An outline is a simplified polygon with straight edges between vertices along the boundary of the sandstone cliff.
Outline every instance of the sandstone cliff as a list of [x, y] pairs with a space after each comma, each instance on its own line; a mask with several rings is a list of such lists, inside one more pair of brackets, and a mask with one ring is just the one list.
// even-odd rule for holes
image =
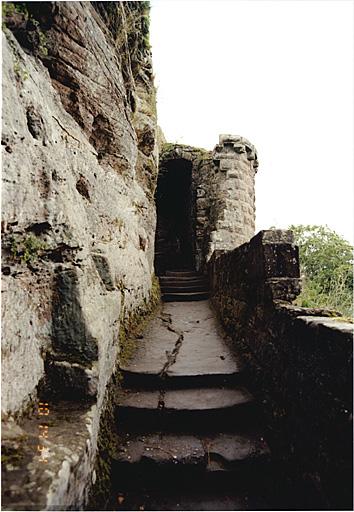
[[[92, 401], [91, 422], [89, 459], [83, 471], [90, 473], [95, 452], [98, 423], [108, 381], [115, 370], [120, 349], [119, 332], [125, 320], [147, 308], [151, 297], [153, 270], [155, 219], [154, 192], [157, 172], [156, 114], [151, 59], [148, 41], [148, 2], [34, 2], [30, 3], [3, 4], [3, 113], [2, 136], [3, 161], [2, 216], [3, 279], [2, 296], [2, 405], [3, 419], [22, 416], [24, 412], [35, 408], [39, 393], [59, 399]], [[81, 485], [62, 507], [82, 504], [87, 494], [85, 475], [81, 475]], [[42, 499], [42, 506], [55, 506], [58, 486]]]

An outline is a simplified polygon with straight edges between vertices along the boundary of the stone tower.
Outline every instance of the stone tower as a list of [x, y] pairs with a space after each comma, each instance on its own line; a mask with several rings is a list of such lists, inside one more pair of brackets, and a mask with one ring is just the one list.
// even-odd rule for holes
[[255, 176], [258, 166], [258, 162], [256, 149], [247, 139], [240, 136], [221, 134], [219, 138], [219, 144], [215, 146], [213, 153], [213, 192], [212, 215], [214, 222], [214, 229], [211, 230], [209, 248], [207, 260], [215, 250], [230, 250], [250, 240], [255, 232]]
[[[215, 250], [230, 250], [248, 241], [254, 235], [255, 223], [255, 175], [258, 165], [257, 155], [254, 146], [245, 138], [233, 135], [219, 135], [219, 142], [213, 152], [178, 144], [165, 144], [160, 157], [160, 169], [156, 197], [158, 221], [157, 225], [155, 266], [158, 274], [166, 270], [168, 266], [187, 268], [186, 258], [175, 258], [180, 245], [176, 239], [180, 236], [178, 232], [184, 232], [184, 240], [188, 240], [186, 253], [193, 255], [189, 259], [189, 267], [199, 271], [205, 271], [205, 265]], [[178, 223], [178, 230], [173, 227], [166, 231], [166, 216], [163, 210], [162, 197], [164, 197], [168, 210], [167, 216], [171, 227]], [[189, 174], [188, 182], [184, 179], [187, 169]], [[184, 180], [186, 185], [182, 192], [181, 185]]]

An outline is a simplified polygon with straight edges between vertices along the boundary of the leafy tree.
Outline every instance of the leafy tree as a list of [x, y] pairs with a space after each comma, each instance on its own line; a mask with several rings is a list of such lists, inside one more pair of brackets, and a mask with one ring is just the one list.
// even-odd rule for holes
[[299, 245], [300, 263], [301, 272], [303, 276], [303, 290], [297, 301], [300, 305], [308, 307], [327, 307], [336, 309], [346, 316], [351, 318], [353, 309], [353, 247], [343, 238], [327, 226], [317, 225], [293, 225], [288, 228], [293, 231], [296, 243]]

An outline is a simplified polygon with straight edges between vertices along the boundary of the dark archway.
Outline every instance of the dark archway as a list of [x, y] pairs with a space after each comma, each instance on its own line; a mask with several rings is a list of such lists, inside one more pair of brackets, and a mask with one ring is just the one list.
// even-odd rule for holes
[[157, 211], [157, 225], [155, 243], [155, 271], [157, 275], [161, 275], [167, 270], [183, 269], [190, 270], [194, 269], [194, 230], [192, 192], [192, 163], [184, 159], [175, 159], [164, 162], [159, 174], [155, 196]]

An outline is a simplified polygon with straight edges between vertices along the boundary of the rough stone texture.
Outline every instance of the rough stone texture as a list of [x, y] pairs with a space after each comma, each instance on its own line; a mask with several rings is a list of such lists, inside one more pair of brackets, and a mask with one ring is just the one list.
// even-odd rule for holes
[[3, 465], [2, 488], [2, 506], [6, 510], [80, 510], [87, 497], [90, 485], [96, 478], [96, 474], [92, 470], [96, 450], [98, 427], [97, 406], [78, 408], [74, 402], [63, 402], [58, 405], [48, 407], [49, 415], [39, 415], [40, 405], [32, 419], [22, 419], [20, 429], [11, 419], [2, 427], [2, 451]]
[[[58, 473], [53, 469], [42, 492], [48, 491], [46, 507], [81, 507], [87, 497], [89, 477], [95, 455], [99, 421], [108, 381], [115, 370], [120, 347], [119, 330], [128, 319], [146, 309], [151, 296], [156, 215], [153, 197], [157, 172], [156, 115], [150, 52], [146, 43], [144, 3], [39, 2], [26, 4], [26, 9], [6, 8], [3, 36], [3, 114], [2, 137], [3, 159], [2, 220], [3, 251], [2, 324], [2, 419], [20, 415], [35, 404], [39, 392], [43, 399], [65, 399], [95, 402], [91, 430], [85, 433], [91, 454], [78, 472], [69, 460]], [[9, 492], [6, 506], [15, 507], [16, 495]], [[49, 490], [50, 481], [58, 478], [60, 483]], [[75, 448], [78, 457], [82, 457], [80, 445]], [[65, 486], [71, 479], [71, 491]]]
[[258, 166], [257, 153], [254, 146], [246, 139], [239, 136], [222, 134], [219, 138], [219, 143], [215, 148], [212, 155], [214, 164], [214, 202], [212, 207], [213, 229], [210, 234], [209, 252], [207, 256], [208, 261], [215, 250], [230, 250], [249, 240], [254, 235], [255, 223], [255, 176]]
[[191, 465], [199, 464], [204, 469], [212, 471], [212, 463], [218, 462], [224, 470], [230, 469], [238, 463], [258, 457], [259, 459], [270, 454], [268, 446], [263, 442], [259, 435], [250, 435], [244, 436], [232, 433], [222, 433], [194, 436], [182, 434], [177, 435], [168, 433], [152, 434], [129, 435], [123, 436], [115, 457], [116, 461], [126, 463], [130, 465], [138, 463], [168, 464]]
[[[192, 166], [191, 173], [192, 177], [190, 195], [191, 206], [190, 216], [194, 261], [192, 266], [198, 271], [205, 271], [205, 266], [215, 250], [227, 250], [232, 249], [247, 241], [254, 235], [255, 219], [255, 176], [258, 166], [257, 154], [253, 145], [243, 137], [231, 135], [220, 135], [219, 142], [213, 152], [178, 144], [163, 144], [160, 159], [160, 178], [169, 172], [178, 172], [178, 168], [170, 168], [172, 163], [178, 161], [190, 162]], [[156, 249], [160, 254], [166, 252], [165, 239], [165, 233], [158, 220], [156, 239]], [[163, 265], [157, 269], [161, 274], [165, 269]]]
[[352, 325], [345, 322], [340, 318], [333, 318], [334, 313], [330, 311], [309, 309], [292, 306], [291, 302], [300, 291], [298, 252], [290, 232], [274, 231], [262, 231], [249, 242], [228, 253], [215, 253], [210, 264], [213, 300], [224, 326], [233, 339], [235, 347], [243, 358], [248, 375], [247, 385], [262, 404], [269, 426], [268, 440], [273, 454], [284, 477], [274, 485], [274, 493], [281, 498], [293, 494], [296, 501], [291, 505], [295, 508], [352, 509], [352, 503]]

